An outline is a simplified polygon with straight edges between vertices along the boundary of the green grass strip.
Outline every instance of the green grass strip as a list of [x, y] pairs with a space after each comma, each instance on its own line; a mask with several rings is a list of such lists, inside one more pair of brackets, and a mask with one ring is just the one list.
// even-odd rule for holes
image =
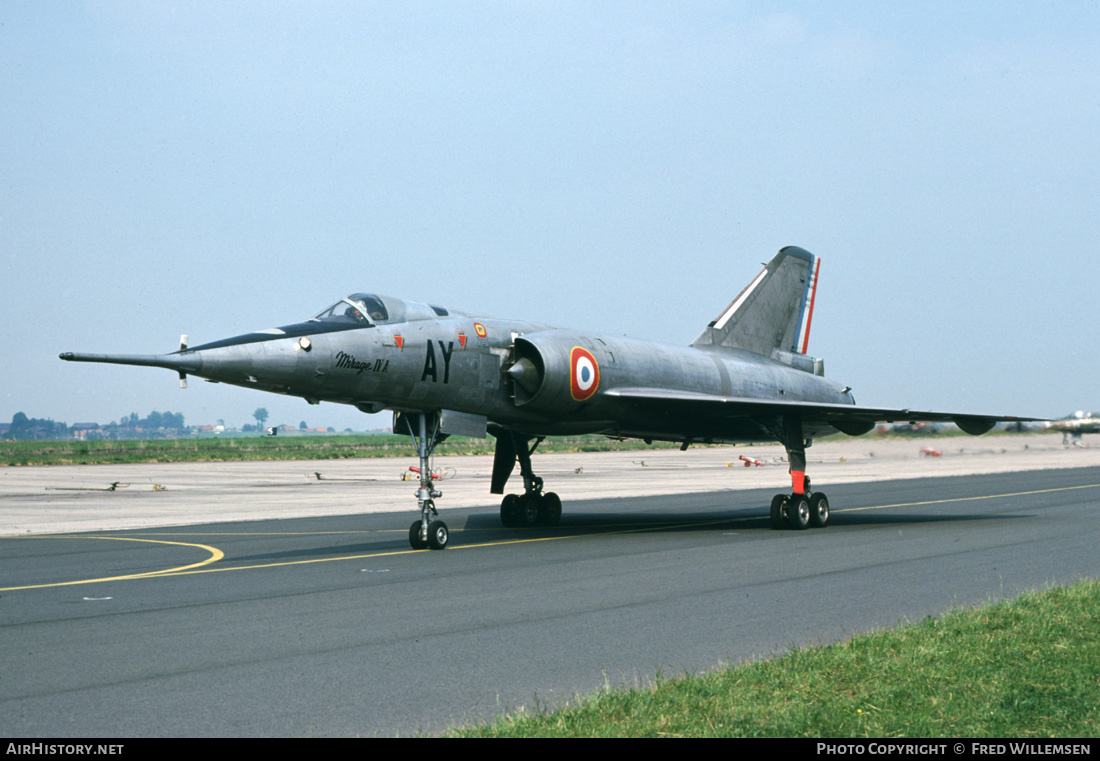
[[[415, 456], [409, 437], [390, 434], [356, 435], [289, 435], [278, 436], [263, 435], [164, 439], [0, 441], [0, 466], [109, 464], [232, 461], [332, 459], [372, 457]], [[546, 438], [539, 446], [538, 452], [579, 452], [657, 449], [678, 447], [679, 443], [658, 441], [648, 445], [639, 440], [615, 440], [596, 435]], [[495, 441], [492, 437], [481, 439], [454, 436], [441, 443], [435, 452], [440, 455], [493, 454]], [[842, 437], [838, 434], [818, 440]], [[697, 443], [696, 447], [709, 445]]]
[[[416, 457], [410, 437], [393, 435], [336, 435], [332, 436], [295, 436], [94, 441], [0, 441], [0, 466], [196, 462], [219, 461], [298, 460], [378, 457]], [[539, 447], [539, 452], [584, 452], [651, 448], [639, 440], [617, 442], [597, 435], [546, 439]], [[493, 454], [495, 439], [453, 437], [440, 444], [436, 450], [437, 455]], [[677, 444], [654, 442], [652, 448], [669, 448]]]
[[1028, 593], [1014, 600], [976, 609], [962, 609], [893, 630], [870, 633], [828, 646], [799, 648], [777, 658], [675, 679], [658, 678], [654, 684], [634, 689], [606, 689], [555, 709], [519, 710], [490, 724], [456, 730], [453, 737], [809, 737], [880, 738], [911, 737], [1010, 737], [1014, 738], [1097, 737], [1100, 728], [1100, 582], [1088, 581], [1067, 587]]

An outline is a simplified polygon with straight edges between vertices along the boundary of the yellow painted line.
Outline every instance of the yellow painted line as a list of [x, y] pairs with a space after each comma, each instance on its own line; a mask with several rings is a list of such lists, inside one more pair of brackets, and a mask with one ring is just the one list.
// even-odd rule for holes
[[210, 552], [210, 557], [197, 563], [155, 571], [101, 578], [1, 588], [0, 591], [9, 591], [67, 586], [134, 579], [149, 578], [182, 573], [216, 562], [224, 557], [224, 553], [217, 548], [202, 544], [122, 537], [45, 535], [23, 537], [1, 537], [5, 539], [93, 539], [115, 541], [127, 541], [198, 548]]
[[376, 529], [374, 530], [321, 531], [309, 532], [200, 532], [178, 531], [162, 531], [158, 532], [148, 531], [127, 531], [130, 536], [207, 536], [222, 537], [277, 536], [317, 536], [385, 533], [407, 533], [407, 529]]
[[995, 499], [1040, 494], [1100, 487], [1100, 484], [1086, 484], [1077, 486], [1063, 487], [1009, 493], [933, 500], [856, 508], [844, 508], [832, 512], [850, 512], [935, 504], [940, 504], [956, 502]]
[[[118, 577], [108, 580], [122, 580], [128, 578], [147, 578], [151, 576], [168, 576], [191, 575], [271, 568], [307, 565], [331, 562], [380, 558], [419, 553], [433, 552], [427, 549], [415, 550], [406, 549], [337, 557], [267, 563], [243, 566], [232, 566], [226, 565], [214, 568], [189, 569], [173, 569], [153, 574], [136, 575], [132, 577]], [[544, 542], [660, 530], [697, 527], [702, 525], [723, 524], [736, 520], [749, 520], [733, 518], [710, 521], [673, 524], [664, 524], [611, 531], [524, 538], [448, 547], [446, 551], [453, 551], [519, 544]], [[750, 519], [759, 520], [758, 515]]]
[[307, 560], [277, 562], [262, 564], [242, 566], [225, 566], [195, 570], [172, 572], [170, 576], [203, 574], [269, 568], [273, 568], [341, 561], [375, 558], [409, 554], [420, 552], [429, 552], [432, 550], [415, 550], [411, 549], [327, 558], [319, 558]]
[[[293, 566], [352, 560], [359, 560], [419, 553], [434, 552], [428, 549], [416, 550], [406, 549], [366, 554], [292, 561], [286, 561], [243, 566], [225, 566], [192, 570], [182, 570], [167, 572], [157, 575], [190, 575]], [[449, 545], [446, 551], [452, 551], [503, 546], [508, 545], [554, 541], [617, 534], [635, 533], [644, 531], [705, 525], [697, 523], [675, 525], [663, 524], [659, 526], [613, 531], [543, 537], [536, 537], [454, 546]], [[712, 523], [728, 523], [728, 519]]]

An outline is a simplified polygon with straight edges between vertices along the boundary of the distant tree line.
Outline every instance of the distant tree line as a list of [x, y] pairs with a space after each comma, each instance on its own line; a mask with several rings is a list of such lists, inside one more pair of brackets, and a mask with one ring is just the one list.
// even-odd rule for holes
[[93, 431], [85, 435], [89, 438], [116, 438], [123, 437], [140, 429], [143, 436], [169, 435], [184, 432], [186, 428], [182, 413], [162, 412], [154, 411], [144, 418], [135, 412], [123, 417], [120, 421], [101, 425], [97, 423], [79, 423], [69, 426], [62, 422], [56, 422], [51, 419], [29, 418], [24, 412], [17, 412], [8, 426], [0, 425], [1, 438], [21, 440], [66, 438], [70, 434], [78, 430]]
[[60, 438], [67, 435], [68, 429], [64, 423], [56, 422], [51, 419], [28, 418], [24, 412], [17, 412], [14, 416], [4, 438], [23, 440]]
[[[10, 424], [0, 422], [0, 439], [36, 440], [64, 439], [75, 435], [79, 438], [94, 440], [110, 439], [169, 438], [192, 433], [185, 423], [183, 413], [153, 411], [143, 418], [136, 411], [124, 416], [119, 421], [102, 424], [95, 422], [80, 422], [69, 425], [49, 419], [30, 418], [21, 411], [14, 415]], [[263, 432], [269, 415], [266, 408], [257, 408], [253, 414], [257, 424], [243, 424], [241, 432]], [[307, 430], [307, 423], [303, 419], [297, 428], [301, 431]], [[333, 433], [336, 429], [328, 426], [327, 431]], [[224, 420], [218, 420], [219, 425], [224, 426]]]
[[122, 418], [117, 427], [126, 428], [159, 429], [181, 429], [185, 428], [183, 413], [161, 412], [152, 411], [146, 418], [140, 418], [136, 412]]

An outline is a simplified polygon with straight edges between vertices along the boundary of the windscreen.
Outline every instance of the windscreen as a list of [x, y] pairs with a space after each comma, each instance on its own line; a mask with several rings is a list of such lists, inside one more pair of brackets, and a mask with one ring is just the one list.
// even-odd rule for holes
[[315, 316], [312, 320], [326, 322], [348, 322], [361, 323], [365, 325], [386, 321], [389, 317], [386, 308], [378, 298], [368, 294], [355, 294], [337, 302]]

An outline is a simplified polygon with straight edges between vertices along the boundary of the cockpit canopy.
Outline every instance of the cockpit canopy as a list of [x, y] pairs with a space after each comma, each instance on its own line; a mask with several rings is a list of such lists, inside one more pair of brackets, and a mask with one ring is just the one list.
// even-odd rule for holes
[[444, 308], [377, 294], [355, 293], [342, 299], [315, 316], [312, 320], [329, 323], [358, 323], [365, 327], [372, 325], [434, 319], [451, 316], [451, 312]]

